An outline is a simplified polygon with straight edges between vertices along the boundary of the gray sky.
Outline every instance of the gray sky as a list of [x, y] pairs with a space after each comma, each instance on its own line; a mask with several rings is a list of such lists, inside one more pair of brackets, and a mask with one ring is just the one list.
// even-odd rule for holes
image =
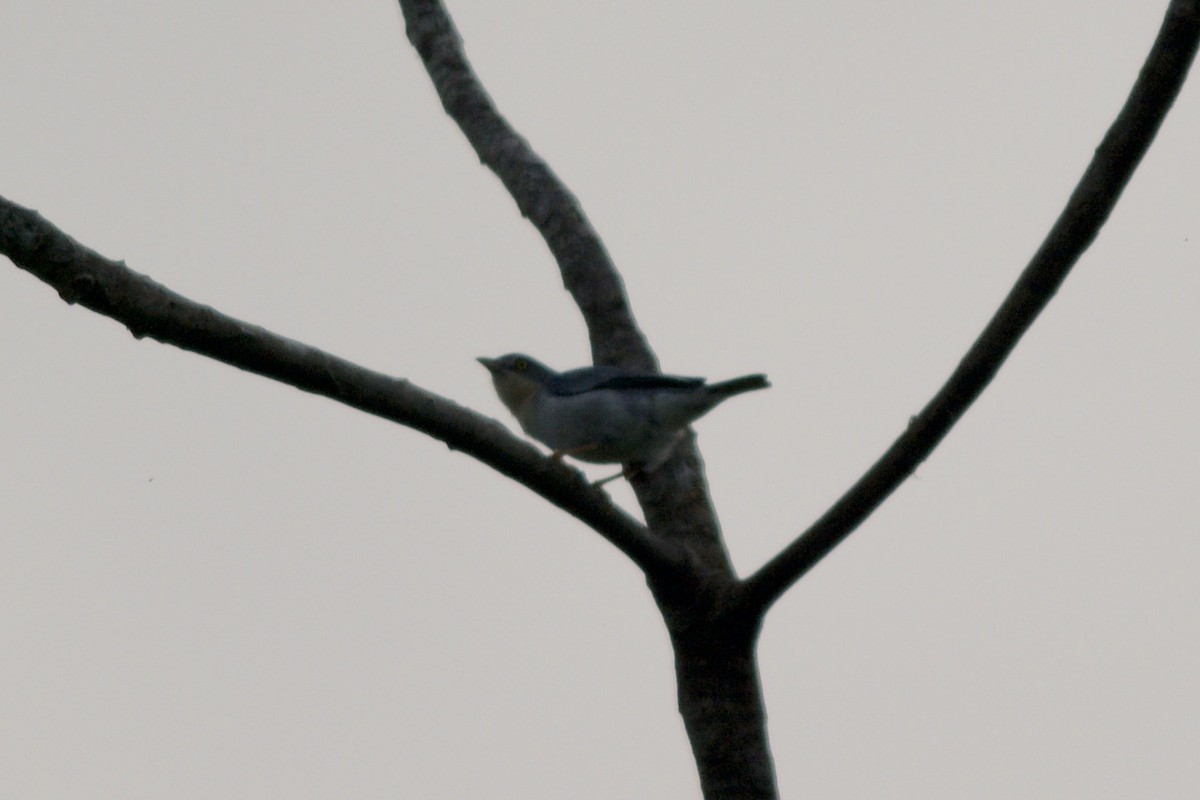
[[[675, 704], [670, 646], [639, 573], [596, 535], [510, 481], [416, 433], [148, 340], [77, 307], [4, 260], [0, 277], [0, 796], [48, 798], [471, 797], [695, 799], [699, 787]], [[715, 500], [739, 571], [750, 572], [811, 522], [875, 459], [944, 380], [1040, 242], [1132, 83], [1166, 5], [1132, 0], [967, 4], [450, 2], [477, 71], [504, 112], [576, 192], [623, 273], [635, 311], [668, 371], [719, 378], [764, 370], [775, 388], [727, 404], [697, 425]], [[1200, 784], [1200, 536], [1200, 349], [1194, 310], [1200, 299], [1200, 88], [1192, 80], [1106, 229], [985, 395], [910, 483], [771, 612], [760, 650], [780, 787], [787, 797], [1193, 798]], [[475, 357], [523, 349], [560, 368], [588, 359], [584, 329], [540, 240], [442, 112], [390, 2], [6, 2], [0, 7], [0, 194], [36, 209], [84, 243], [205, 304], [421, 385], [509, 422]]]

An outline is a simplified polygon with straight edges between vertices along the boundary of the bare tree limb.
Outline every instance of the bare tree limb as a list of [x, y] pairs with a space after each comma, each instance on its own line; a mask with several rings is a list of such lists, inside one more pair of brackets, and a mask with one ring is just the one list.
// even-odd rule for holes
[[[408, 38], [421, 58], [447, 114], [456, 122], [485, 166], [498, 176], [522, 212], [542, 235], [560, 267], [564, 284], [575, 300], [588, 327], [594, 362], [657, 371], [657, 360], [633, 318], [621, 278], [574, 195], [499, 112], [469, 64], [459, 35], [441, 0], [400, 0]], [[687, 545], [694, 570], [718, 584], [733, 584], [734, 572], [723, 541], [693, 439], [688, 439], [664, 466], [650, 475], [639, 475], [631, 481], [650, 528], [660, 536]]]
[[522, 216], [528, 218], [547, 243], [560, 268], [564, 285], [577, 303], [589, 331], [594, 363], [615, 364], [638, 369], [657, 369], [656, 359], [634, 320], [621, 279], [603, 245], [573, 194], [502, 116], [472, 70], [453, 22], [439, 0], [401, 0], [407, 35], [425, 66], [447, 114], [456, 122], [483, 163], [497, 175], [516, 202]]
[[[746, 625], [722, 625], [721, 611], [739, 585], [718, 524], [693, 438], [689, 437], [658, 470], [630, 478], [652, 534], [687, 553], [681, 568], [650, 577], [649, 585], [670, 632], [675, 652], [680, 711], [696, 758], [705, 797], [778, 797], [766, 733], [761, 686], [752, 652], [758, 620]], [[470, 67], [453, 24], [440, 0], [400, 0], [409, 39], [424, 63], [447, 113], [455, 120], [484, 164], [494, 171], [549, 246], [588, 327], [594, 362], [657, 370], [656, 360], [631, 315], [620, 277], [575, 198], [521, 136], [500, 115]]]
[[499, 423], [401, 379], [374, 372], [320, 350], [225, 315], [182, 296], [75, 241], [36, 213], [0, 197], [0, 250], [18, 266], [54, 287], [65, 301], [81, 305], [123, 323], [137, 338], [149, 337], [232, 365], [421, 431], [511, 477], [596, 530], [652, 577], [672, 569], [682, 557], [674, 545], [648, 533], [646, 528], [611, 503], [606, 495], [590, 486], [576, 470], [550, 461], [529, 443], [513, 436]]
[[1126, 103], [1108, 131], [1054, 226], [1012, 290], [946, 383], [880, 459], [816, 523], [742, 584], [739, 606], [743, 613], [760, 616], [794, 583], [860, 525], [934, 449], [994, 377], [1019, 340], [1053, 296], [1073, 266], [1098, 234], [1149, 146], [1182, 87], [1200, 41], [1200, 0], [1175, 0], [1170, 4], [1162, 27]]

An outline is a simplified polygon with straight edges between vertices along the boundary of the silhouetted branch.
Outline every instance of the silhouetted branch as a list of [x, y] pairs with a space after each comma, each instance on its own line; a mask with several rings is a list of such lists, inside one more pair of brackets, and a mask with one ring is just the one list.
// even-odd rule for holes
[[[670, 631], [675, 651], [680, 711], [693, 748], [705, 797], [777, 798], [777, 789], [766, 735], [761, 688], [752, 652], [755, 627], [717, 630], [709, 626], [738, 582], [721, 535], [694, 442], [690, 436], [659, 469], [630, 479], [652, 533], [687, 553], [682, 568], [651, 577], [649, 584]], [[439, 0], [400, 0], [409, 38], [424, 63], [447, 113], [455, 120], [484, 164], [497, 174], [521, 210], [546, 240], [588, 327], [595, 362], [656, 370], [656, 360], [632, 317], [620, 278], [574, 196], [500, 115], [469, 66], [460, 39]], [[735, 644], [744, 650], [735, 658]]]
[[515, 479], [596, 530], [652, 576], [671, 569], [682, 557], [671, 544], [650, 536], [644, 526], [610, 503], [606, 495], [587, 484], [578, 471], [550, 461], [530, 444], [513, 436], [501, 424], [403, 380], [374, 372], [317, 349], [225, 315], [186, 298], [76, 242], [36, 213], [0, 197], [0, 251], [17, 265], [54, 287], [67, 303], [76, 303], [124, 324], [136, 338], [149, 337], [322, 396], [425, 433]]
[[742, 584], [740, 604], [743, 613], [760, 615], [807, 571], [858, 527], [928, 456], [996, 374], [1021, 337], [1055, 293], [1076, 261], [1096, 237], [1153, 139], [1182, 86], [1200, 41], [1200, 0], [1176, 0], [1170, 4], [1164, 23], [1125, 105], [1110, 128], [1055, 225], [1001, 306], [943, 387], [870, 470], [809, 529]]
[[[440, 0], [400, 0], [408, 37], [423, 62], [446, 112], [458, 125], [485, 166], [498, 176], [522, 212], [542, 235], [560, 267], [564, 284], [575, 300], [588, 327], [594, 362], [656, 371], [657, 360], [632, 316], [621, 278], [573, 194], [498, 111], [467, 61], [459, 34]], [[732, 584], [734, 573], [719, 530], [694, 443], [678, 446], [670, 461], [654, 473], [636, 476], [631, 482], [652, 531], [673, 542], [686, 542], [696, 568], [719, 583]]]
[[516, 202], [521, 214], [529, 219], [547, 243], [560, 268], [563, 282], [579, 307], [589, 331], [594, 362], [643, 369], [656, 369], [656, 359], [634, 320], [622, 282], [601, 241], [577, 201], [563, 183], [500, 114], [475, 75], [465, 55], [460, 37], [440, 0], [401, 0], [407, 35], [425, 65], [447, 114], [456, 122], [483, 163], [497, 175]]

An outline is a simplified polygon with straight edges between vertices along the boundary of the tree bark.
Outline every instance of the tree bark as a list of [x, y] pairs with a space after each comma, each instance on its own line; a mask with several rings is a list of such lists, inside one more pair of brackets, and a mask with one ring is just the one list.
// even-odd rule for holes
[[679, 708], [697, 764], [703, 795], [706, 800], [775, 800], [778, 796], [775, 773], [767, 735], [765, 706], [756, 658], [757, 625], [732, 623], [723, 619], [712, 624], [696, 625], [670, 632], [676, 660]]

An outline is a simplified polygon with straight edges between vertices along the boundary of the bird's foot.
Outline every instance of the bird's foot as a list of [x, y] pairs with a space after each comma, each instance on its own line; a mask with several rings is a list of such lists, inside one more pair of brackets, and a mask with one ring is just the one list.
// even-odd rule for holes
[[628, 479], [639, 474], [641, 470], [637, 466], [629, 465], [624, 467], [621, 471], [611, 476], [595, 481], [591, 484], [594, 488], [598, 488], [608, 483], [623, 477]]

